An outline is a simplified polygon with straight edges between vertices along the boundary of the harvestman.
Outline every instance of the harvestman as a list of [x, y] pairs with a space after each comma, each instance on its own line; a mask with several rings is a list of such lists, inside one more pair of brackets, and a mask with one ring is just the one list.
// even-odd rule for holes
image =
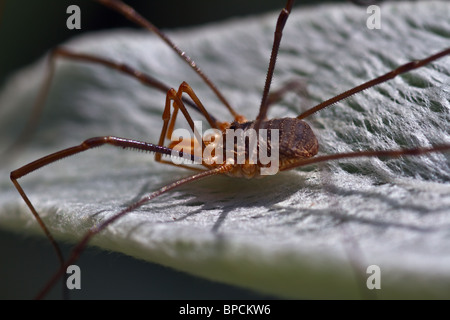
[[[181, 166], [200, 171], [195, 174], [171, 183], [148, 195], [99, 224], [92, 227], [75, 247], [69, 258], [65, 261], [58, 245], [19, 183], [18, 179], [40, 168], [63, 158], [106, 144], [121, 148], [133, 149], [154, 152], [156, 161], [174, 165], [176, 164], [161, 159], [161, 155], [174, 155], [171, 145], [164, 146], [165, 137], [171, 138], [178, 111], [182, 113], [194, 133], [193, 121], [186, 107], [187, 105], [195, 109], [203, 115], [211, 127], [222, 131], [223, 139], [226, 139], [226, 129], [256, 129], [279, 130], [279, 171], [289, 170], [298, 167], [331, 160], [362, 157], [396, 157], [408, 155], [418, 155], [436, 152], [445, 152], [450, 150], [450, 145], [440, 145], [427, 148], [417, 148], [397, 150], [352, 152], [314, 157], [318, 151], [318, 143], [310, 127], [303, 119], [333, 104], [361, 91], [392, 79], [398, 75], [418, 68], [450, 54], [450, 47], [422, 60], [413, 61], [400, 66], [396, 69], [327, 100], [304, 112], [295, 118], [267, 119], [267, 113], [269, 108], [288, 87], [269, 94], [277, 56], [284, 27], [292, 7], [294, 0], [288, 0], [286, 5], [279, 15], [277, 22], [269, 65], [258, 116], [254, 121], [249, 121], [235, 111], [222, 94], [212, 82], [199, 68], [193, 60], [182, 51], [164, 34], [130, 7], [118, 0], [95, 0], [120, 13], [133, 22], [155, 33], [185, 61], [204, 81], [213, 91], [234, 118], [232, 123], [219, 121], [209, 114], [190, 86], [185, 82], [176, 90], [147, 75], [124, 64], [117, 63], [97, 56], [75, 53], [63, 48], [54, 49], [50, 58], [50, 71], [34, 107], [34, 115], [38, 115], [49, 89], [54, 70], [54, 61], [58, 57], [105, 65], [137, 79], [146, 85], [167, 93], [163, 117], [163, 126], [158, 144], [150, 143], [111, 136], [89, 138], [79, 145], [59, 151], [36, 160], [12, 172], [10, 178], [55, 249], [61, 265], [59, 269], [36, 298], [44, 297], [69, 266], [75, 262], [92, 237], [123, 216], [162, 194], [188, 183], [213, 175], [224, 174], [231, 176], [251, 178], [259, 176], [263, 166], [260, 162], [250, 163], [247, 158], [244, 164], [236, 164], [232, 162], [211, 163], [205, 158], [195, 158], [192, 146], [190, 152], [176, 152], [179, 157], [187, 157], [192, 160], [200, 160], [203, 169]], [[37, 118], [33, 116], [27, 126], [26, 136], [34, 127]], [[184, 98], [183, 93], [187, 94], [193, 101]], [[206, 147], [202, 139], [202, 151]]]

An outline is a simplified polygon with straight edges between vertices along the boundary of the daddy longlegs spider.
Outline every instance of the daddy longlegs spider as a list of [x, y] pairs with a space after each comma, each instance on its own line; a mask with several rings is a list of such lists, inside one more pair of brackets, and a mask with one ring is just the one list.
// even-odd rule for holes
[[[61, 267], [58, 272], [37, 297], [42, 298], [64, 272], [67, 266], [74, 263], [91, 238], [116, 220], [158, 196], [182, 185], [209, 176], [228, 173], [237, 168], [235, 165], [226, 164], [213, 167], [206, 166], [208, 170], [193, 175], [170, 184], [143, 198], [102, 223], [93, 227], [89, 232], [75, 248], [68, 260], [64, 260], [57, 244], [19, 184], [18, 179], [37, 169], [63, 158], [103, 144], [109, 144], [122, 148], [139, 149], [156, 153], [156, 160], [161, 162], [160, 154], [170, 154], [172, 150], [163, 146], [166, 134], [171, 133], [177, 110], [181, 110], [189, 123], [190, 116], [188, 110], [183, 106], [189, 104], [193, 107], [200, 110], [211, 126], [224, 130], [232, 125], [226, 122], [220, 122], [207, 112], [207, 106], [203, 107], [200, 101], [187, 83], [183, 83], [177, 91], [172, 89], [145, 75], [138, 74], [136, 69], [101, 58], [72, 52], [63, 48], [58, 48], [53, 51], [53, 57], [62, 57], [82, 61], [107, 65], [121, 72], [126, 73], [137, 78], [148, 85], [164, 91], [169, 91], [164, 113], [164, 124], [158, 145], [133, 140], [111, 137], [91, 138], [77, 146], [59, 151], [30, 163], [12, 172], [11, 179], [53, 245], [60, 259]], [[280, 158], [282, 171], [305, 165], [333, 160], [356, 157], [378, 157], [382, 156], [391, 157], [426, 154], [434, 152], [445, 152], [450, 150], [450, 145], [444, 145], [422, 148], [382, 151], [365, 151], [313, 157], [317, 151], [317, 145], [314, 139], [309, 138], [310, 148], [303, 158], [283, 162], [285, 154], [281, 151]], [[450, 54], [450, 47], [421, 60], [405, 64], [380, 77], [365, 83], [326, 101], [299, 115], [297, 119], [301, 120], [318, 111], [358, 92], [389, 80], [400, 74], [414, 70]], [[270, 105], [268, 101], [277, 95], [269, 95], [270, 87], [282, 32], [292, 6], [293, 1], [289, 0], [279, 16], [269, 69], [258, 116], [252, 124], [256, 127], [268, 124], [281, 125], [275, 121], [266, 120], [267, 112]], [[110, 0], [97, 0], [100, 2], [124, 14], [131, 20], [158, 33], [159, 31], [121, 2]], [[233, 128], [241, 126], [247, 121], [233, 109], [222, 94], [215, 87], [208, 78], [204, 78], [205, 82], [215, 90], [217, 95], [229, 111], [234, 119]], [[303, 148], [285, 144], [286, 137], [281, 129], [280, 134], [280, 151], [284, 146], [291, 151]], [[302, 126], [302, 131], [306, 130], [302, 121], [284, 119], [284, 126]], [[257, 174], [260, 167], [256, 166], [245, 168], [241, 167], [242, 171], [249, 176]], [[195, 101], [194, 105], [188, 100], [181, 100], [181, 95], [184, 91]], [[159, 34], [171, 47], [177, 49], [164, 35]], [[192, 61], [187, 56], [183, 55], [191, 65]], [[175, 111], [170, 116], [170, 111], [173, 106]], [[42, 96], [47, 95], [44, 88]], [[50, 83], [49, 79], [46, 84]]]

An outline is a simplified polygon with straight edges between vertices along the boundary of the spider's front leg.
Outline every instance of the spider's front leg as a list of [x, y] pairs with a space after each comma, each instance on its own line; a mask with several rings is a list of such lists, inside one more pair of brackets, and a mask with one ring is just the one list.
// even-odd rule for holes
[[87, 150], [107, 144], [117, 147], [140, 150], [159, 153], [162, 154], [172, 154], [172, 150], [164, 147], [140, 141], [110, 136], [105, 136], [103, 137], [97, 137], [86, 140], [79, 145], [56, 152], [38, 159], [15, 170], [10, 173], [10, 179], [25, 202], [54, 248], [61, 264], [65, 261], [64, 260], [61, 250], [58, 245], [47, 226], [45, 224], [25, 192], [17, 180], [36, 170], [59, 160]]

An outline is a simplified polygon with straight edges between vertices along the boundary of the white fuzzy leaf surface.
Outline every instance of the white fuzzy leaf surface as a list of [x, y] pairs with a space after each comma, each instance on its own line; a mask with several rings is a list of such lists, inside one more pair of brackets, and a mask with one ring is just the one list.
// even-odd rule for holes
[[[358, 298], [366, 295], [367, 266], [380, 266], [382, 288], [376, 295], [382, 298], [450, 298], [450, 166], [448, 153], [427, 156], [392, 159], [353, 159], [302, 168], [257, 180], [213, 177], [187, 185], [158, 197], [119, 220], [94, 238], [91, 244], [204, 277], [284, 297], [297, 298]], [[284, 100], [270, 110], [270, 117], [296, 116], [304, 104], [313, 105], [414, 59], [421, 59], [450, 46], [450, 4], [446, 1], [409, 2], [381, 6], [382, 29], [370, 31], [366, 26], [367, 12], [351, 5], [311, 7], [293, 11], [286, 26], [272, 88], [299, 77], [307, 81], [310, 98], [305, 104], [296, 94], [288, 94]], [[26, 234], [36, 234], [42, 232], [9, 180], [10, 171], [51, 152], [75, 145], [89, 137], [112, 135], [156, 143], [160, 134], [165, 95], [113, 70], [98, 66], [60, 60], [57, 65], [57, 72], [39, 129], [31, 142], [13, 163], [3, 164], [0, 173], [0, 228]], [[387, 150], [450, 143], [450, 56], [345, 100], [307, 119], [319, 139], [321, 154], [367, 150]], [[150, 154], [104, 147], [56, 162], [19, 180], [56, 240], [74, 243], [92, 226], [103, 221], [143, 196], [191, 173], [183, 169], [156, 163]], [[240, 112], [251, 120], [257, 115], [277, 14], [272, 14], [170, 33], [171, 38], [196, 61]], [[233, 120], [202, 80], [158, 39], [146, 32], [120, 30], [94, 34], [75, 39], [64, 46], [75, 51], [100, 55], [130, 65], [176, 88], [183, 80], [189, 83], [211, 113], [224, 121]], [[3, 88], [0, 96], [2, 145], [7, 147], [23, 124], [44, 74], [42, 64], [20, 72]], [[192, 110], [195, 119], [204, 119]]]

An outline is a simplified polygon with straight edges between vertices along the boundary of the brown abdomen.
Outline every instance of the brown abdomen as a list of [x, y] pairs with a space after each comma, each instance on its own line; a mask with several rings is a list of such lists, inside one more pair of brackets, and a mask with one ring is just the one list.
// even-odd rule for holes
[[[310, 126], [305, 122], [296, 118], [283, 118], [279, 119], [274, 119], [261, 122], [260, 129], [267, 129], [268, 132], [269, 149], [271, 144], [270, 133], [272, 130], [277, 129], [279, 137], [279, 153], [280, 165], [283, 161], [296, 160], [304, 158], [309, 158], [317, 154], [318, 150], [318, 142]], [[246, 130], [254, 128], [255, 121], [249, 121], [251, 122], [239, 123], [233, 123], [229, 128], [235, 130], [239, 129]]]

